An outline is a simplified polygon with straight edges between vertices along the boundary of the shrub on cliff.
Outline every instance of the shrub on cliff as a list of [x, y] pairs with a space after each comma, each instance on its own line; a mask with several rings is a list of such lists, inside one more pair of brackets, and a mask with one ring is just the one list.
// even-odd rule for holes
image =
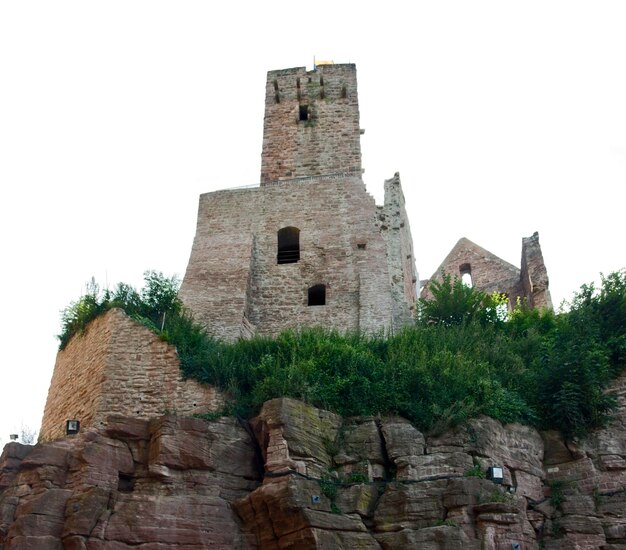
[[77, 301], [72, 303], [64, 309], [61, 315], [62, 332], [58, 337], [60, 341], [60, 349], [64, 348], [72, 337], [83, 332], [90, 321], [112, 308], [117, 307], [124, 309], [127, 314], [158, 332], [165, 332], [167, 315], [172, 317], [172, 325], [176, 324], [177, 318], [184, 314], [184, 309], [177, 295], [180, 282], [176, 276], [168, 278], [158, 271], [145, 271], [144, 276], [145, 285], [139, 293], [132, 287], [122, 282], [112, 291], [108, 289], [102, 291], [93, 278], [87, 285], [86, 293]]
[[622, 270], [602, 278], [602, 287], [596, 290], [593, 284], [582, 286], [569, 305], [569, 311], [555, 316], [547, 323], [544, 317], [533, 328], [542, 330], [538, 346], [534, 353], [526, 355], [525, 359], [528, 365], [528, 388], [545, 426], [558, 428], [568, 437], [583, 435], [590, 428], [604, 425], [615, 404], [614, 396], [606, 393], [605, 389], [614, 378], [623, 372], [626, 365], [626, 271]]
[[344, 334], [319, 328], [284, 332], [275, 338], [257, 337], [228, 344], [211, 338], [184, 308], [175, 294], [179, 282], [154, 272], [146, 273], [146, 288], [139, 292], [123, 284], [112, 292], [101, 292], [93, 282], [87, 294], [65, 311], [61, 346], [96, 316], [112, 307], [121, 307], [177, 348], [183, 375], [220, 387], [229, 397], [229, 411], [242, 415], [251, 415], [269, 398], [288, 396], [349, 416], [397, 413], [410, 419], [422, 430], [442, 429], [483, 413], [505, 422], [518, 421], [544, 428], [557, 428], [571, 438], [607, 421], [614, 400], [604, 389], [626, 367], [626, 271], [603, 277], [600, 290], [586, 284], [572, 300], [569, 311], [557, 314], [518, 306], [505, 322], [496, 311], [498, 300], [454, 283], [447, 277], [435, 292], [434, 304], [422, 304], [422, 316], [417, 324], [388, 337]]
[[506, 306], [507, 300], [505, 296], [497, 293], [489, 295], [465, 284], [461, 279], [442, 270], [440, 281], [433, 279], [428, 284], [428, 289], [432, 295], [431, 299], [419, 298], [418, 303], [417, 322], [421, 324], [433, 324], [456, 325], [477, 321], [484, 324], [503, 322], [505, 317], [501, 312], [502, 306]]

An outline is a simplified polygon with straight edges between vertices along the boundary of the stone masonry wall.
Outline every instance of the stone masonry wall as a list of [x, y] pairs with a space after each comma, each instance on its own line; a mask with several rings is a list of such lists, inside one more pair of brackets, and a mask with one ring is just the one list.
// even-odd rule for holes
[[[435, 273], [431, 276], [431, 280], [441, 281], [441, 270], [460, 278], [464, 269], [470, 268], [473, 287], [488, 294], [495, 292], [507, 295], [510, 307], [514, 307], [519, 299], [526, 301], [530, 307], [541, 307], [552, 308], [547, 271], [539, 243], [539, 236], [536, 231], [531, 237], [522, 239], [522, 247], [521, 270], [466, 238], [461, 238], [446, 257]], [[422, 298], [431, 299], [432, 295], [426, 283], [421, 293]]]
[[[461, 238], [446, 257], [434, 274], [431, 279], [441, 280], [441, 270], [454, 276], [461, 278], [461, 266], [469, 264], [471, 270], [472, 286], [489, 294], [495, 291], [506, 294], [514, 305], [517, 296], [522, 294], [520, 282], [520, 269], [503, 260], [466, 238]], [[432, 297], [426, 288], [422, 296], [428, 298]]]
[[221, 339], [234, 340], [241, 336], [241, 328], [247, 303], [254, 233], [259, 223], [259, 215], [257, 207], [261, 199], [262, 188], [249, 188], [208, 193], [200, 196], [196, 232], [185, 276], [178, 296], [201, 322], [206, 324], [211, 334]]
[[413, 319], [417, 295], [416, 284], [419, 279], [415, 264], [411, 231], [407, 214], [405, 208], [405, 201], [400, 182], [399, 174], [397, 172], [394, 177], [385, 181], [385, 192], [384, 205], [380, 210], [379, 216], [381, 233], [387, 244], [387, 257], [393, 303], [393, 323], [396, 328], [410, 323]]
[[[241, 336], [243, 324], [249, 323], [259, 334], [275, 334], [287, 328], [316, 325], [330, 326], [342, 330], [361, 329], [371, 331], [391, 327], [393, 310], [387, 259], [387, 248], [376, 221], [376, 207], [359, 176], [312, 177], [304, 181], [286, 181], [258, 188], [224, 191], [203, 195], [200, 200], [197, 232], [186, 274], [180, 292], [181, 298], [213, 335], [231, 340]], [[284, 227], [297, 227], [300, 231], [300, 259], [297, 263], [277, 264], [277, 232]], [[326, 306], [308, 306], [308, 289], [317, 284], [326, 284]]]
[[[309, 72], [303, 67], [268, 72], [267, 76], [261, 178], [262, 184], [281, 179], [341, 172], [361, 173], [360, 131], [356, 75], [355, 64], [322, 65]], [[306, 120], [300, 120], [301, 107], [307, 113]]]
[[40, 434], [42, 439], [46, 440], [61, 437], [65, 434], [65, 422], [69, 419], [81, 420], [81, 429], [104, 424], [107, 416], [113, 414], [125, 415], [143, 419], [155, 418], [167, 411], [176, 411], [185, 414], [215, 410], [220, 406], [222, 400], [214, 388], [202, 385], [192, 380], [182, 381], [178, 358], [175, 348], [162, 341], [152, 332], [131, 319], [120, 310], [112, 310], [91, 322], [83, 335], [74, 336], [65, 349], [58, 354], [45, 408]]
[[552, 308], [552, 302], [549, 290], [549, 282], [546, 268], [539, 243], [539, 234], [536, 232], [530, 237], [522, 239], [521, 280], [524, 293], [528, 300], [531, 307], [543, 307]]
[[40, 439], [47, 440], [63, 436], [65, 432], [65, 421], [69, 419], [79, 419], [85, 425], [94, 425], [101, 407], [102, 387], [105, 377], [106, 360], [111, 334], [111, 316], [101, 316], [90, 323], [84, 334], [71, 339], [64, 350], [58, 352], [49, 389], [40, 431]]

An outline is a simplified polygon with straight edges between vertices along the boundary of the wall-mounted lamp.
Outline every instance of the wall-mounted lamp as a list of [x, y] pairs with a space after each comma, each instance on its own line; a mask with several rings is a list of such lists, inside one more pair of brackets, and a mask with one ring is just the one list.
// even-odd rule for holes
[[493, 482], [497, 484], [503, 484], [503, 468], [500, 466], [489, 466], [488, 473], [487, 477]]
[[73, 435], [78, 433], [80, 429], [80, 421], [78, 420], [72, 419], [74, 420], [67, 420], [66, 423], [66, 434], [69, 435]]

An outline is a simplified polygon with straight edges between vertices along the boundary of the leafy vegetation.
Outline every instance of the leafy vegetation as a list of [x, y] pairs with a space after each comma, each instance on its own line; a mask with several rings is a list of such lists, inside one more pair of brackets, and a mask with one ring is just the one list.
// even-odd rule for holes
[[564, 497], [564, 489], [566, 485], [566, 482], [561, 480], [556, 480], [549, 483], [550, 491], [550, 503], [554, 506], [556, 510], [562, 512], [562, 508]]
[[144, 276], [145, 287], [139, 292], [127, 284], [121, 283], [113, 290], [101, 290], [93, 278], [87, 285], [86, 293], [76, 302], [71, 303], [62, 313], [62, 332], [58, 337], [60, 341], [60, 349], [64, 349], [73, 335], [83, 333], [90, 321], [112, 308], [121, 307], [129, 315], [161, 335], [164, 339], [168, 339], [168, 330], [171, 326], [176, 330], [200, 328], [194, 326], [190, 316], [178, 298], [179, 280], [175, 277], [167, 278], [162, 273], [154, 271], [145, 271]]
[[569, 303], [569, 311], [559, 313], [530, 309], [519, 303], [507, 316], [502, 314], [503, 297], [485, 295], [444, 274], [442, 282], [432, 286], [433, 301], [421, 301], [416, 324], [388, 337], [343, 333], [319, 328], [284, 332], [275, 338], [257, 337], [228, 344], [211, 338], [177, 299], [178, 281], [156, 272], [145, 273], [146, 288], [138, 292], [123, 283], [113, 291], [101, 291], [93, 281], [86, 294], [63, 313], [62, 349], [73, 335], [82, 333], [90, 320], [113, 307], [119, 307], [177, 347], [184, 376], [215, 385], [225, 391], [229, 398], [226, 413], [247, 416], [255, 413], [263, 402], [274, 397], [290, 396], [346, 416], [396, 413], [411, 419], [421, 430], [441, 430], [483, 413], [505, 422], [517, 421], [543, 428], [558, 428], [568, 437], [578, 436], [607, 422], [615, 399], [604, 390], [626, 365], [626, 270], [603, 277], [600, 290], [585, 284]]
[[456, 325], [479, 320], [482, 324], [503, 322], [506, 316], [502, 312], [502, 307], [507, 305], [507, 296], [496, 293], [489, 295], [478, 291], [467, 285], [458, 277], [453, 278], [451, 274], [442, 271], [441, 275], [442, 281], [432, 280], [429, 284], [429, 289], [434, 298], [429, 300], [419, 299], [419, 318], [424, 323], [433, 323], [449, 325]]
[[486, 478], [484, 470], [480, 465], [481, 464], [474, 464], [472, 467], [464, 472], [464, 477], [476, 477], [482, 479]]

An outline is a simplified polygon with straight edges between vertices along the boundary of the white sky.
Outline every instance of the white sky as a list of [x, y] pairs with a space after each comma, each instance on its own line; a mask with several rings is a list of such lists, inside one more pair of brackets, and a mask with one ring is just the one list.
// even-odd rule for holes
[[383, 181], [399, 170], [405, 192], [420, 277], [429, 277], [461, 235], [519, 266], [522, 238], [538, 230], [556, 304], [599, 275], [624, 267], [624, 186], [626, 175], [626, 2], [559, 1], [387, 2], [326, 1], [304, 4], [290, 2], [122, 1], [93, 2], [82, 0], [74, 2], [0, 2], [0, 220], [2, 312], [0, 323], [3, 350], [0, 368], [0, 441], [24, 425], [38, 429], [56, 354], [60, 310], [81, 295], [90, 277], [111, 288], [120, 280], [140, 287], [145, 269], [184, 276], [194, 234], [199, 193], [259, 182], [266, 70], [312, 65], [313, 58], [358, 64], [364, 178], [369, 191], [381, 202]]

